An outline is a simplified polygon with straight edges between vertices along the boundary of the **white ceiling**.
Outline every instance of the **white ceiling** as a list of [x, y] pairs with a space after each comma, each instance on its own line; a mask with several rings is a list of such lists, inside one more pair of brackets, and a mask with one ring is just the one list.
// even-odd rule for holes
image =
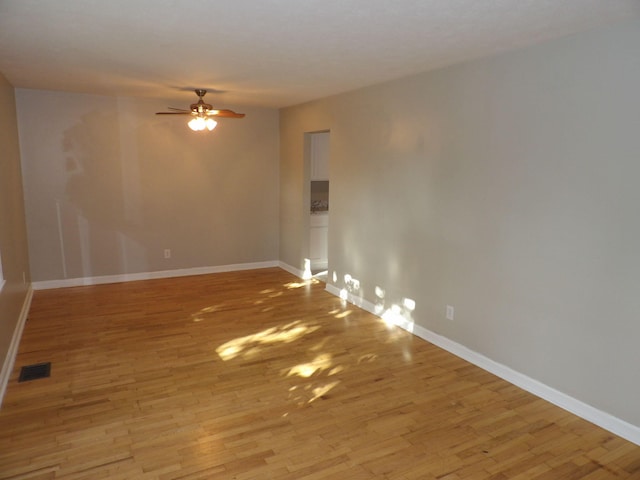
[[0, 70], [15, 87], [120, 95], [195, 99], [180, 91], [197, 87], [221, 90], [207, 97], [227, 104], [276, 107], [287, 106], [518, 47], [640, 15], [640, 0], [46, 0], [0, 0]]

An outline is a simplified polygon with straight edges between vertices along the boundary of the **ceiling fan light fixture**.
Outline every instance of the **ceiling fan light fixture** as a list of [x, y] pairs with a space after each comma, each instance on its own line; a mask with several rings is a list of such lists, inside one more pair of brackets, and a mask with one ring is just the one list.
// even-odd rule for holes
[[188, 123], [189, 128], [194, 131], [201, 131], [205, 129], [206, 127], [206, 123], [204, 118], [200, 117], [193, 117]]
[[188, 123], [189, 128], [194, 131], [202, 131], [206, 129], [211, 132], [217, 125], [217, 122], [211, 118], [205, 118], [202, 116], [198, 116], [191, 119]]
[[214, 129], [217, 125], [217, 122], [211, 118], [207, 118], [205, 121], [206, 128], [210, 131]]

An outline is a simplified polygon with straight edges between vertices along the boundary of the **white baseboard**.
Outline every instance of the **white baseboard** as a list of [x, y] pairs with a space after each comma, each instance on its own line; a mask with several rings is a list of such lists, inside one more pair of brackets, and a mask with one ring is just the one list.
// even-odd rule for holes
[[[640, 427], [636, 426], [591, 406], [493, 360], [458, 343], [414, 323], [399, 321], [398, 326], [427, 341], [485, 370], [551, 403], [631, 442], [640, 445]], [[379, 317], [374, 304], [359, 297], [354, 296], [348, 293], [341, 295], [341, 290], [327, 283], [325, 291], [342, 298], [346, 297], [347, 301]]]
[[182, 269], [148, 272], [79, 278], [32, 282], [33, 290], [41, 290], [68, 287], [93, 285], [155, 279], [218, 273], [275, 267], [281, 266], [278, 261], [268, 261], [264, 262], [260, 262], [203, 267], [198, 267]]
[[328, 268], [328, 261], [324, 260], [326, 261], [311, 261], [311, 265], [310, 266], [312, 270], [327, 270]]
[[279, 263], [278, 261], [278, 266], [284, 270], [302, 279], [304, 277], [304, 273], [303, 271], [281, 261]]
[[9, 348], [0, 371], [0, 406], [1, 406], [15, 362], [21, 337], [28, 315], [33, 295], [33, 290], [31, 286], [28, 289], [12, 338]]

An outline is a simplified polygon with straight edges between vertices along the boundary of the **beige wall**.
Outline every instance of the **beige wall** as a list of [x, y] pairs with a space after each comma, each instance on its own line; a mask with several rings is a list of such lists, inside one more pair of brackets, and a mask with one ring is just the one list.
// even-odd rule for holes
[[[281, 260], [300, 269], [306, 249], [303, 201], [303, 133], [323, 129], [331, 129], [329, 256], [329, 274], [337, 273], [336, 288], [345, 288], [345, 273], [360, 281], [359, 294], [372, 303], [382, 303], [375, 293], [377, 287], [385, 291], [384, 309], [409, 297], [417, 302], [413, 318], [420, 325], [597, 408], [640, 427], [640, 351], [638, 347], [640, 300], [640, 72], [640, 23], [635, 22], [554, 41], [523, 50], [420, 75], [283, 110], [281, 114]], [[455, 321], [445, 320], [445, 305], [455, 306]]]
[[315, 132], [325, 130], [331, 122], [326, 110], [317, 107], [324, 102], [320, 101], [310, 105], [304, 105], [291, 109], [281, 110], [280, 137], [280, 243], [279, 260], [301, 271], [304, 269], [304, 259], [309, 257], [309, 235], [310, 187], [309, 183], [310, 175], [309, 155], [310, 141], [302, 132]]
[[0, 371], [4, 364], [22, 310], [26, 300], [29, 281], [29, 264], [25, 223], [17, 123], [14, 89], [0, 73], [0, 254], [2, 258], [2, 269], [6, 283], [0, 294]]
[[[241, 109], [247, 114], [245, 119], [222, 119], [213, 133], [195, 133], [187, 128], [185, 116], [155, 116], [169, 105], [180, 106], [180, 102], [18, 89], [16, 93], [25, 189], [25, 200], [33, 281], [40, 281], [146, 272], [278, 260], [278, 112], [271, 109]], [[171, 248], [173, 258], [165, 259], [162, 252]], [[184, 96], [182, 104], [190, 100]]]

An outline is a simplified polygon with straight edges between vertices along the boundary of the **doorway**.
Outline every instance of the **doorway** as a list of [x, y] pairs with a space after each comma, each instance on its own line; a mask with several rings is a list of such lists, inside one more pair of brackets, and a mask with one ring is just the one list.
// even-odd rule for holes
[[328, 266], [328, 238], [329, 216], [329, 191], [330, 185], [329, 168], [330, 135], [329, 131], [310, 133], [309, 166], [309, 204], [310, 208], [309, 215], [309, 256], [311, 272], [313, 276], [325, 274]]

